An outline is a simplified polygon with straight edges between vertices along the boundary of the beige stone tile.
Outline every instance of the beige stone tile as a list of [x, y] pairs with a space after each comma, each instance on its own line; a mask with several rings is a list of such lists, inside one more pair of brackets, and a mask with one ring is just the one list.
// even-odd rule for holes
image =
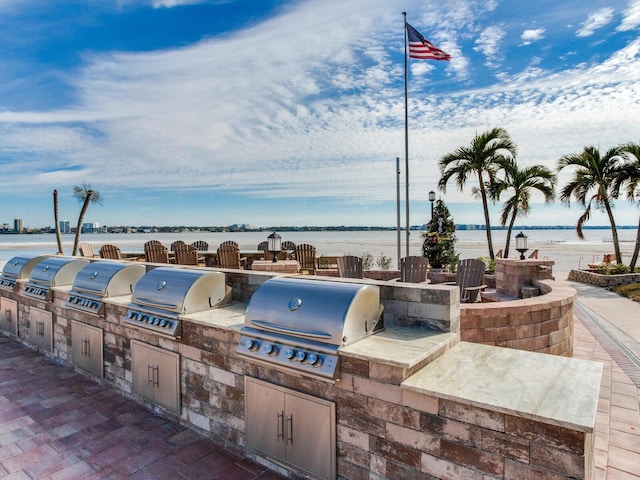
[[613, 446], [610, 446], [608, 453], [608, 467], [639, 476], [640, 473], [640, 453], [633, 452], [628, 450]]

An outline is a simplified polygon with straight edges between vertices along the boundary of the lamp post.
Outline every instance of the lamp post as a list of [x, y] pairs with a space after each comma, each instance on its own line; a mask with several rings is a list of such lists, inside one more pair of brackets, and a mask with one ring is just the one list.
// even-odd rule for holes
[[428, 196], [428, 198], [431, 204], [431, 220], [433, 220], [434, 206], [434, 202], [436, 198], [436, 193], [433, 191], [429, 191]]
[[520, 260], [525, 260], [525, 258], [524, 254], [528, 249], [528, 237], [522, 232], [521, 232], [515, 237], [516, 241], [516, 250], [521, 253], [520, 258]]
[[274, 232], [267, 237], [268, 246], [268, 250], [273, 253], [273, 257], [272, 262], [275, 263], [277, 262], [277, 253], [281, 251], [281, 236], [274, 231]]

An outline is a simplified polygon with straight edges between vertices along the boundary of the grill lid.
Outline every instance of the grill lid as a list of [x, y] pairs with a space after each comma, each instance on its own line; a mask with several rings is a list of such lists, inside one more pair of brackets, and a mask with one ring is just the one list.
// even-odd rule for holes
[[379, 290], [377, 286], [360, 284], [286, 277], [277, 277], [267, 281], [256, 290], [248, 304], [245, 317], [245, 327], [272, 332], [339, 346], [343, 346], [361, 339], [376, 329], [381, 313]]
[[75, 277], [72, 288], [74, 292], [92, 295], [103, 298], [124, 295], [129, 295], [132, 293], [134, 286], [145, 273], [146, 269], [144, 265], [140, 265], [122, 262], [118, 262], [96, 261], [84, 266]]
[[43, 260], [50, 257], [47, 255], [43, 255], [39, 256], [15, 256], [8, 261], [3, 268], [2, 275], [6, 277], [10, 277], [16, 279], [23, 279], [29, 277], [34, 266]]
[[71, 257], [49, 257], [35, 265], [30, 276], [30, 281], [36, 283], [42, 284], [53, 287], [53, 286], [68, 285], [72, 284], [76, 275], [85, 265], [90, 264], [88, 260]]
[[222, 272], [218, 272], [167, 267], [158, 267], [145, 274], [135, 285], [132, 298], [132, 302], [141, 306], [181, 314], [191, 313], [206, 310], [214, 307], [225, 299], [225, 277]]

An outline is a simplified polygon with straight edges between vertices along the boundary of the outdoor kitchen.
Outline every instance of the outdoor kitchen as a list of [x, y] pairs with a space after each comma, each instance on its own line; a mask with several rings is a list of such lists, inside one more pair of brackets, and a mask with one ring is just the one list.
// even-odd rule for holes
[[[96, 382], [108, 385], [160, 414], [173, 419], [292, 478], [468, 478], [592, 478], [595, 418], [602, 365], [570, 358], [464, 342], [460, 342], [460, 291], [454, 286], [348, 279], [209, 268], [193, 268], [97, 259], [91, 262], [67, 256], [8, 262], [0, 280], [0, 330], [61, 363], [70, 365]], [[32, 333], [42, 323], [51, 328], [50, 343], [37, 342]]]

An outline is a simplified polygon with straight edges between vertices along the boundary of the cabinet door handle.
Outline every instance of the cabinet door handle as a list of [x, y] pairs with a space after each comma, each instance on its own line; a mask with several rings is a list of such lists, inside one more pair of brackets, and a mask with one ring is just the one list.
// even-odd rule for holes
[[287, 442], [292, 444], [293, 442], [293, 424], [292, 415], [288, 415], [290, 416], [287, 416]]
[[42, 322], [37, 322], [36, 329], [36, 331], [37, 335], [42, 336], [44, 336], [44, 322], [40, 321]]
[[148, 364], [148, 384], [153, 385], [154, 383], [154, 367], [152, 364]]
[[85, 357], [90, 357], [90, 339], [87, 338], [82, 340], [82, 355]]
[[283, 411], [279, 411], [277, 415], [277, 441], [280, 441], [281, 438], [284, 442], [284, 415]]
[[159, 388], [159, 366], [154, 366], [153, 369], [153, 386]]
[[5, 320], [10, 323], [11, 323], [12, 319], [12, 312], [10, 309], [6, 309], [8, 310], [5, 310]]

